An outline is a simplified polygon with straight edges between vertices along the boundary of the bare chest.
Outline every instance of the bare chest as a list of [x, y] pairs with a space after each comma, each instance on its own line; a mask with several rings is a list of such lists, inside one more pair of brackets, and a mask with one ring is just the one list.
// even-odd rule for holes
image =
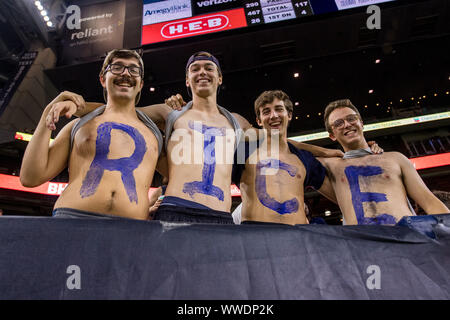
[[140, 123], [124, 123], [117, 121], [102, 121], [99, 119], [93, 119], [80, 128], [75, 135], [74, 144], [74, 148], [78, 155], [88, 158], [94, 156], [112, 159], [117, 158], [132, 158], [134, 157], [141, 158], [150, 150], [152, 153], [157, 152], [157, 142], [155, 137], [147, 127]]
[[[195, 118], [194, 115], [187, 112], [175, 122], [168, 145], [169, 158], [174, 162], [201, 164], [205, 163], [232, 164], [235, 146], [235, 132], [233, 128], [226, 118], [221, 115], [208, 120], [200, 118]], [[183, 161], [178, 161], [179, 156], [183, 158]]]
[[399, 165], [391, 160], [391, 159], [376, 155], [359, 158], [342, 160], [341, 158], [328, 163], [328, 169], [331, 174], [331, 178], [333, 183], [338, 186], [346, 185], [363, 188], [381, 188], [391, 185], [401, 183], [401, 169]]
[[296, 194], [302, 192], [306, 174], [306, 170], [302, 162], [294, 155], [290, 153], [281, 154], [277, 157], [270, 157], [266, 155], [262, 155], [256, 152], [247, 160], [246, 165], [241, 181], [246, 184], [253, 187], [256, 193], [260, 193], [269, 192], [279, 194]]

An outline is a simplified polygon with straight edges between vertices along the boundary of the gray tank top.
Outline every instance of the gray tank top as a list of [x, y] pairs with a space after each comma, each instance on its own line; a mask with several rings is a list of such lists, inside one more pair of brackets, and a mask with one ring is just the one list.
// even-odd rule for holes
[[[85, 124], [97, 116], [101, 115], [105, 111], [106, 105], [102, 106], [97, 108], [91, 112], [80, 118], [77, 123], [73, 126], [71, 131], [70, 150], [72, 150], [74, 138], [78, 130]], [[136, 109], [136, 112], [139, 119], [152, 131], [156, 138], [158, 142], [158, 154], [161, 154], [162, 149], [164, 140], [161, 133], [155, 123], [146, 115], [140, 110]]]
[[[174, 124], [178, 118], [179, 118], [187, 111], [192, 107], [193, 102], [191, 100], [188, 104], [179, 111], [178, 110], [174, 110], [170, 112], [166, 120], [165, 131], [165, 146], [167, 149], [168, 142], [172, 133]], [[226, 109], [218, 105], [217, 106], [220, 113], [225, 116], [225, 118], [229, 121], [233, 128], [235, 132], [235, 151], [239, 144], [241, 137], [243, 133], [241, 128], [236, 118]]]

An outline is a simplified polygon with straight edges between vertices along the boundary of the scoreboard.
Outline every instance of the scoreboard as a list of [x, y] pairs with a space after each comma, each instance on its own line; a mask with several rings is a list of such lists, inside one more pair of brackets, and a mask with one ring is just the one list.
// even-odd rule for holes
[[293, 19], [300, 19], [304, 17], [371, 5], [396, 0], [143, 0], [143, 18], [141, 38], [141, 44], [143, 45], [217, 32], [266, 24]]
[[313, 10], [309, 1], [291, 0], [260, 0], [252, 1], [244, 0], [244, 10], [247, 20], [247, 26], [269, 23], [298, 18], [308, 16], [313, 14]]

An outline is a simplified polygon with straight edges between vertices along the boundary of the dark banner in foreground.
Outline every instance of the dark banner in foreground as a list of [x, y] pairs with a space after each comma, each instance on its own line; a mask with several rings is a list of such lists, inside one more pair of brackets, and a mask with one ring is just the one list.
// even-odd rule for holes
[[[96, 299], [255, 300], [342, 299], [450, 299], [450, 215], [441, 215], [426, 226], [422, 219], [420, 231], [415, 230], [410, 220], [405, 226], [335, 226], [321, 225], [289, 226], [267, 225], [202, 225], [164, 224], [154, 221], [70, 219], [50, 218], [0, 217], [0, 299]], [[194, 312], [195, 303], [180, 304], [182, 313]], [[228, 301], [227, 305], [247, 305], [246, 302]]]

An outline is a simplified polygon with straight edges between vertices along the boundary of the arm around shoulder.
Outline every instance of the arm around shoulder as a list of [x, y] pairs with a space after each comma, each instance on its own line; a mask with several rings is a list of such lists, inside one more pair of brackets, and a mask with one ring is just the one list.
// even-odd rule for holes
[[319, 146], [308, 144], [300, 142], [290, 139], [288, 139], [289, 142], [293, 144], [296, 148], [311, 152], [315, 157], [322, 157], [327, 158], [334, 157], [338, 157], [342, 158], [344, 154], [341, 150], [324, 148]]
[[337, 199], [336, 196], [335, 191], [330, 180], [328, 176], [325, 176], [322, 186], [317, 190], [319, 193], [334, 203], [338, 204], [337, 203]]
[[91, 102], [87, 102], [85, 105], [85, 108], [81, 109], [78, 108], [74, 114], [77, 117], [82, 117], [87, 114], [93, 111], [104, 104], [104, 103]]
[[140, 110], [148, 116], [160, 129], [164, 131], [165, 129], [165, 122], [169, 114], [169, 113], [173, 111], [172, 107], [171, 109], [167, 104], [156, 104], [148, 106], [137, 108]]
[[248, 120], [240, 115], [241, 114], [236, 113], [232, 113], [232, 114], [238, 122], [242, 130], [245, 131], [249, 129], [252, 129], [253, 127]]

